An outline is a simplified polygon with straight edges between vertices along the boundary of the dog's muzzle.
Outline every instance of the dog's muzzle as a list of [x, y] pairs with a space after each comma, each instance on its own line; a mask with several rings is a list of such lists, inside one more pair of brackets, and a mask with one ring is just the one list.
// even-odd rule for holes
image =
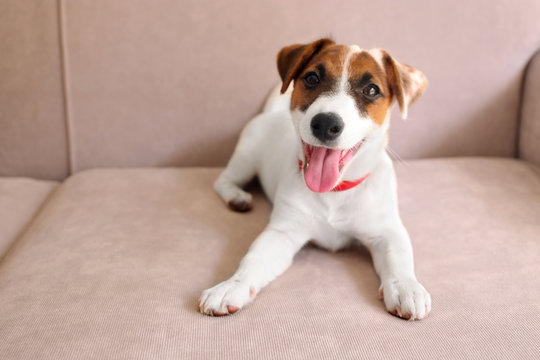
[[338, 114], [331, 112], [325, 113], [319, 113], [313, 117], [310, 124], [311, 130], [314, 136], [323, 143], [326, 143], [335, 140], [343, 132], [344, 126], [344, 122]]

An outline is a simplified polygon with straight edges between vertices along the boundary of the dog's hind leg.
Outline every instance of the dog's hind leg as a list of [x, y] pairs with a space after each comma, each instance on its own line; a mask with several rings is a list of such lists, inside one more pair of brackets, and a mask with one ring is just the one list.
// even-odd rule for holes
[[276, 86], [269, 95], [264, 106], [262, 113], [254, 118], [246, 125], [241, 134], [235, 150], [226, 168], [218, 178], [214, 185], [215, 189], [232, 210], [243, 212], [251, 210], [252, 196], [241, 188], [254, 178], [257, 173], [258, 165], [258, 159], [261, 155], [261, 144], [268, 143], [268, 134], [275, 133], [276, 125], [281, 122], [276, 122], [276, 115], [280, 119], [285, 117], [277, 114], [288, 111], [292, 89], [291, 86], [285, 94], [280, 94], [280, 86]]
[[214, 188], [216, 191], [232, 210], [243, 212], [251, 210], [252, 206], [252, 195], [241, 188], [252, 180], [255, 175], [255, 168], [250, 165], [248, 160], [241, 154], [237, 154], [236, 151], [225, 169], [214, 183]]
[[219, 176], [214, 184], [214, 189], [231, 209], [235, 211], [244, 212], [251, 210], [252, 206], [252, 195], [241, 188], [247, 184], [255, 177], [257, 170], [254, 146], [252, 144], [254, 140], [252, 134], [253, 123], [249, 123], [242, 133], [235, 150], [225, 169]]

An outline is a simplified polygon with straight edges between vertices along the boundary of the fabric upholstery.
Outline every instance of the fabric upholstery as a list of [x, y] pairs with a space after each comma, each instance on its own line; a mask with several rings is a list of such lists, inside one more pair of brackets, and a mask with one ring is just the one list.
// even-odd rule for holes
[[0, 176], [25, 176], [46, 179], [62, 179], [68, 175], [68, 154], [62, 94], [62, 83], [57, 8], [57, 1], [51, 0], [36, 1], [24, 0], [2, 0], [0, 4]]
[[533, 58], [528, 66], [524, 82], [521, 116], [520, 143], [519, 142], [520, 157], [532, 162], [540, 167], [540, 76], [540, 50]]
[[228, 210], [211, 188], [220, 169], [155, 169], [97, 170], [82, 172], [64, 182], [0, 266], [0, 353], [3, 359], [260, 359], [537, 359], [540, 340], [540, 289], [536, 284], [540, 266], [540, 178], [538, 170], [519, 160], [488, 158], [411, 161], [397, 166], [401, 214], [413, 240], [417, 275], [433, 296], [433, 313], [422, 322], [407, 322], [388, 315], [377, 298], [378, 280], [366, 250], [358, 249], [332, 254], [310, 246], [300, 251], [290, 269], [260, 293], [254, 303], [233, 316], [222, 318], [205, 317], [195, 310], [200, 291], [230, 276], [256, 235], [264, 228], [271, 208], [258, 192], [253, 212], [241, 215]]
[[487, 155], [514, 156], [516, 151], [517, 121], [521, 72], [538, 45], [540, 1], [528, 0], [517, 6], [511, 2], [487, 0], [473, 2], [466, 0], [446, 2], [407, 1], [409, 2], [341, 0], [338, 7], [333, 2], [291, 1], [286, 0], [257, 2], [242, 0], [221, 2], [181, 1], [85, 0], [66, 2], [67, 61], [69, 65], [74, 147], [74, 165], [77, 170], [99, 166], [222, 165], [228, 160], [241, 127], [257, 112], [270, 89], [279, 81], [275, 62], [276, 54], [282, 46], [297, 42], [306, 42], [330, 34], [339, 42], [359, 44], [362, 48], [383, 47], [399, 59], [424, 71], [430, 83], [424, 97], [411, 108], [410, 121], [403, 123], [396, 115], [391, 130], [391, 145], [403, 158], [458, 155]]
[[34, 216], [44, 201], [55, 188], [57, 183], [49, 181], [40, 181], [24, 178], [5, 178], [0, 178], [0, 217], [1, 221], [0, 232], [0, 259], [2, 259], [9, 247], [25, 229], [27, 225], [31, 222]]
[[[278, 81], [275, 60], [276, 53], [283, 46], [331, 35], [339, 42], [356, 43], [365, 48], [383, 47], [399, 60], [412, 65], [425, 72], [430, 83], [424, 96], [411, 108], [408, 122], [403, 122], [396, 115], [391, 130], [391, 147], [404, 158], [462, 155], [514, 156], [516, 152], [517, 120], [521, 74], [528, 59], [538, 46], [540, 1], [522, 0], [519, 6], [504, 0], [433, 2], [414, 0], [408, 2], [353, 0], [335, 2], [290, 1], [282, 0], [180, 1], [100, 0], [56, 1], [6, 0], [0, 6], [0, 175], [25, 175], [57, 179], [66, 175], [71, 164], [74, 171], [96, 167], [223, 165], [229, 157], [240, 129], [259, 109], [267, 93]], [[62, 100], [62, 80], [66, 99]]]

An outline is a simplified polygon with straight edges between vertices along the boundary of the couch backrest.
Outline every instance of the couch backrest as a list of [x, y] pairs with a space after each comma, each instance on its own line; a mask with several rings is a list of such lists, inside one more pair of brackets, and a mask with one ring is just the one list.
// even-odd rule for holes
[[279, 80], [275, 64], [276, 53], [283, 46], [331, 35], [339, 42], [386, 49], [395, 57], [424, 71], [430, 82], [427, 92], [411, 109], [406, 123], [395, 116], [391, 130], [391, 147], [403, 158], [462, 155], [514, 156], [517, 150], [518, 110], [522, 72], [529, 58], [540, 45], [539, 0], [507, 1], [498, 0], [412, 1], [394, 1], [342, 0], [338, 1], [290, 0], [157, 1], [113, 0], [2, 0], [0, 4], [0, 175], [23, 175], [60, 180], [71, 172], [94, 167], [224, 165], [229, 157], [241, 127], [259, 110], [268, 91]]

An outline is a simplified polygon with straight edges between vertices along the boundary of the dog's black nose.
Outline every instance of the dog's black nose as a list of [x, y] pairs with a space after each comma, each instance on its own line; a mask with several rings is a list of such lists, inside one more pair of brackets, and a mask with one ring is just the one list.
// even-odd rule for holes
[[328, 112], [330, 113], [320, 113], [316, 115], [312, 118], [310, 126], [313, 134], [316, 138], [323, 142], [331, 141], [335, 139], [343, 132], [344, 124], [340, 116], [334, 113]]

